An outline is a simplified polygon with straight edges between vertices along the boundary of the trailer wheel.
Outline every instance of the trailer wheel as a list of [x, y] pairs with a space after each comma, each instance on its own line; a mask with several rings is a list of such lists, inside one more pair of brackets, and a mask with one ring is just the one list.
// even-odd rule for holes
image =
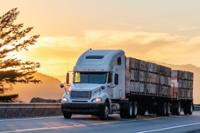
[[167, 103], [167, 112], [166, 116], [169, 116], [171, 112], [171, 107], [170, 103]]
[[178, 102], [175, 107], [174, 112], [175, 115], [180, 115], [181, 111], [181, 104], [182, 103]]
[[187, 115], [187, 114], [191, 115], [193, 111], [193, 108], [192, 103], [187, 103], [189, 104], [185, 104], [184, 109], [184, 114]]
[[146, 108], [145, 104], [140, 103], [139, 105], [138, 103], [138, 115], [145, 115], [146, 109]]
[[71, 119], [72, 113], [63, 112], [63, 115], [65, 119]]
[[157, 113], [158, 116], [166, 116], [167, 114], [167, 109], [168, 111], [167, 107], [167, 103], [166, 102], [162, 102], [158, 104]]
[[188, 114], [191, 115], [192, 115], [193, 109], [193, 105], [194, 104], [190, 103], [189, 107], [189, 111]]
[[135, 100], [132, 104], [133, 109], [132, 112], [132, 116], [130, 117], [135, 118], [136, 118], [138, 114], [138, 105], [136, 101]]

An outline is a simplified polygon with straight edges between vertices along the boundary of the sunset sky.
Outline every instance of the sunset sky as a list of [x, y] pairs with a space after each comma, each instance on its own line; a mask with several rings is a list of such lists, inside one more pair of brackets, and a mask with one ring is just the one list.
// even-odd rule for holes
[[64, 80], [65, 71], [71, 70], [78, 56], [84, 51], [90, 48], [97, 49], [122, 49], [126, 51], [126, 55], [136, 57], [141, 59], [150, 60], [174, 64], [192, 64], [200, 67], [200, 1], [198, 0], [0, 0], [0, 14], [3, 14], [12, 8], [17, 7], [20, 12], [17, 22], [23, 22], [27, 26], [34, 26], [33, 34], [40, 34], [41, 36], [36, 46], [30, 48], [30, 51], [18, 54], [19, 58], [28, 59], [41, 62], [40, 72], [59, 78], [60, 80]]

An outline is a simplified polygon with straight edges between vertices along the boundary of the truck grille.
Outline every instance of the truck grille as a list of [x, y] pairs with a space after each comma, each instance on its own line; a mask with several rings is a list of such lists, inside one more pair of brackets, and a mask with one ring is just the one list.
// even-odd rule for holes
[[91, 97], [91, 91], [71, 91], [71, 93], [70, 94], [72, 95], [70, 95], [71, 99], [90, 99]]

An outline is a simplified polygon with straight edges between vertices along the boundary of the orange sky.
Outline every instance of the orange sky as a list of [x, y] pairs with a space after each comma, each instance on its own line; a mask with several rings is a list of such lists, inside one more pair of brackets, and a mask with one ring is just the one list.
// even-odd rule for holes
[[2, 14], [14, 7], [18, 7], [20, 13], [17, 22], [24, 22], [26, 26], [35, 26], [33, 33], [42, 35], [41, 36], [36, 46], [32, 47], [30, 51], [19, 54], [20, 58], [27, 59], [31, 59], [35, 61], [39, 61], [41, 65], [39, 72], [54, 76], [64, 81], [64, 76], [67, 70], [71, 70], [78, 56], [84, 51], [90, 48], [99, 49], [124, 49], [127, 56], [133, 56], [141, 59], [152, 60], [174, 64], [192, 64], [200, 66], [199, 58], [200, 60], [200, 19], [199, 15], [200, 9], [200, 1], [194, 0], [191, 1], [177, 0], [170, 1], [158, 0], [153, 1], [139, 0], [112, 0], [42, 0], [0, 0], [0, 14]]

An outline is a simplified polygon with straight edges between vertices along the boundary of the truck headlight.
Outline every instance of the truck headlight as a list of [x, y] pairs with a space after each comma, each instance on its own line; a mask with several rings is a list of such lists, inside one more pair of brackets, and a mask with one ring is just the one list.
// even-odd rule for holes
[[98, 98], [94, 98], [92, 101], [92, 102], [101, 103], [103, 101], [101, 97], [96, 97]]
[[68, 101], [68, 99], [64, 97], [61, 101], [61, 103], [67, 103]]

